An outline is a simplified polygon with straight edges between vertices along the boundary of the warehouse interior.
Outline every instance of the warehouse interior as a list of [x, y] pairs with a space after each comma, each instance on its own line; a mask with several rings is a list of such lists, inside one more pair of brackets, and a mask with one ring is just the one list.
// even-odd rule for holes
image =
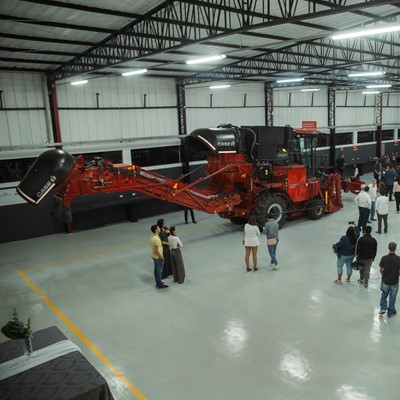
[[[335, 285], [336, 257], [330, 248], [358, 216], [353, 191], [340, 191], [343, 207], [333, 210], [320, 166], [333, 173], [336, 159], [343, 154], [346, 163], [344, 176], [350, 181], [356, 166], [363, 182], [370, 183], [376, 163], [386, 155], [397, 161], [400, 120], [400, 3], [392, 0], [315, 0], [191, 1], [17, 0], [0, 4], [0, 255], [0, 326], [10, 320], [15, 307], [22, 320], [31, 319], [34, 332], [54, 326], [79, 347], [83, 355], [104, 378], [114, 399], [313, 399], [364, 400], [400, 398], [396, 376], [398, 318], [378, 318], [380, 291], [379, 259], [386, 254], [389, 241], [398, 242], [398, 215], [393, 201], [389, 207], [389, 233], [376, 235], [376, 222], [371, 221], [379, 247], [368, 289], [358, 285], [356, 270], [349, 284]], [[306, 134], [315, 134], [312, 169], [308, 164], [304, 182], [280, 183], [281, 194], [305, 183], [309, 194], [318, 181], [321, 214], [312, 220], [288, 208], [286, 225], [281, 224], [277, 272], [270, 269], [265, 237], [261, 236], [259, 271], [245, 272], [242, 224], [255, 209], [261, 186], [270, 183], [261, 173], [287, 168], [284, 161], [255, 159], [249, 152], [240, 160], [241, 134], [250, 128], [256, 132], [253, 147], [259, 149], [278, 131], [293, 129], [303, 147]], [[110, 189], [110, 180], [91, 186], [93, 178], [82, 177], [79, 185], [61, 183], [48, 192], [37, 177], [32, 196], [38, 195], [38, 205], [21, 195], [21, 183], [40, 155], [52, 150], [62, 151], [84, 166], [73, 171], [107, 171], [118, 180], [122, 170], [132, 168], [157, 181], [152, 192], [126, 182], [136, 173], [125, 173], [124, 190]], [[186, 270], [186, 283], [179, 285], [166, 277], [167, 290], [159, 291], [154, 287], [153, 264], [150, 255], [150, 228], [160, 217], [178, 228]], [[230, 192], [222, 181], [211, 179], [215, 157], [245, 164]], [[59, 201], [72, 188], [82, 192], [73, 199], [67, 214], [60, 212]], [[187, 149], [188, 139], [198, 135], [211, 153]], [[235, 142], [203, 139], [217, 128], [225, 135], [233, 135]], [[0, 397], [20, 398], [6, 387], [8, 379], [0, 379]], [[193, 206], [197, 223], [184, 223], [183, 208]], [[228, 213], [220, 207], [225, 202], [230, 211], [240, 208], [242, 214]], [[238, 206], [238, 197], [245, 188], [249, 192]], [[169, 191], [158, 193], [157, 188], [166, 183]], [[33, 398], [49, 398], [44, 391]], [[0, 334], [0, 345], [9, 340]]]

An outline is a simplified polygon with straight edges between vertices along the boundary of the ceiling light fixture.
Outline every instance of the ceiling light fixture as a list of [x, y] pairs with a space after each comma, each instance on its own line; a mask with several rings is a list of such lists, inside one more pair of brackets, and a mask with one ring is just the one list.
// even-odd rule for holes
[[370, 28], [362, 29], [357, 31], [353, 31], [345, 32], [334, 35], [331, 36], [332, 40], [338, 40], [359, 37], [364, 36], [375, 35], [383, 33], [386, 33], [400, 31], [400, 25], [398, 24], [391, 24], [393, 25], [378, 26]]
[[297, 82], [304, 81], [304, 78], [293, 78], [291, 79], [277, 80], [276, 83], [282, 83]]
[[377, 91], [369, 91], [365, 92], [362, 92], [362, 94], [378, 94], [381, 92]]
[[135, 70], [122, 73], [122, 76], [129, 76], [134, 75], [143, 74], [147, 72], [147, 69], [141, 69], [139, 70]]
[[226, 55], [222, 54], [220, 55], [212, 56], [196, 59], [186, 61], [186, 64], [192, 64], [205, 63], [207, 62], [220, 60], [226, 58]]
[[374, 71], [370, 72], [363, 72], [348, 74], [348, 77], [357, 77], [374, 76], [380, 76], [385, 75], [385, 72], [381, 71], [377, 71], [373, 72]]
[[80, 81], [69, 82], [72, 84], [70, 85], [82, 85], [88, 83], [88, 80], [82, 80]]
[[228, 88], [232, 85], [228, 84], [225, 84], [227, 85], [223, 85], [211, 86], [208, 88], [212, 89], [219, 89]]
[[390, 84], [377, 84], [375, 85], [367, 85], [366, 87], [367, 89], [378, 88], [388, 88], [393, 86]]
[[309, 88], [305, 89], [301, 89], [301, 91], [305, 92], [310, 91], [318, 91], [321, 89], [319, 88]]

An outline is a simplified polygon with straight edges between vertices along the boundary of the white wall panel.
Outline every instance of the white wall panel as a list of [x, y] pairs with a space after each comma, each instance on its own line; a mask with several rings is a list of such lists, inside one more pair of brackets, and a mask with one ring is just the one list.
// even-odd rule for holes
[[328, 114], [326, 108], [314, 107], [274, 107], [274, 113], [273, 118], [275, 126], [280, 126], [289, 125], [295, 128], [302, 128], [302, 121], [316, 121], [318, 126], [322, 127], [322, 126], [326, 127], [328, 125], [327, 120], [327, 116]]
[[[3, 92], [3, 110], [0, 110], [0, 146], [10, 146], [33, 145], [43, 144], [47, 141], [47, 137], [45, 119], [45, 110], [36, 108], [44, 108], [42, 86], [42, 78], [41, 74], [0, 72], [0, 88]], [[21, 108], [24, 110], [17, 110]]]
[[[30, 130], [29, 135], [29, 144], [37, 144], [38, 140], [40, 144], [48, 142], [48, 137], [46, 131], [46, 123], [44, 111], [40, 113], [32, 110], [28, 111], [29, 117], [29, 126]], [[21, 111], [24, 112], [26, 111]]]
[[178, 125], [176, 111], [175, 109], [131, 109], [127, 110], [64, 110], [60, 111], [60, 124], [62, 127], [62, 136], [63, 142], [73, 142], [103, 140], [144, 137], [178, 135]]
[[11, 140], [10, 137], [10, 131], [8, 128], [8, 117], [6, 112], [0, 112], [0, 147], [6, 146], [10, 145]]
[[[400, 107], [400, 93], [392, 93], [388, 94], [384, 94], [384, 105], [388, 105], [387, 104], [392, 107]], [[389, 103], [387, 102], [388, 98], [389, 96]], [[397, 110], [398, 114], [400, 110]]]
[[288, 106], [296, 107], [327, 106], [327, 91], [323, 89], [313, 92], [303, 92], [298, 88], [296, 89], [289, 89], [285, 90], [279, 89], [280, 90], [275, 89], [273, 94], [274, 106], [277, 107], [283, 106], [287, 107]]
[[225, 89], [210, 89], [208, 85], [200, 87], [186, 87], [185, 92], [186, 106], [190, 108], [195, 107], [210, 107], [210, 94], [212, 94], [213, 107], [243, 107], [244, 103], [244, 96], [246, 93], [246, 106], [250, 107], [253, 106], [264, 106], [264, 83], [253, 83], [247, 84], [234, 84], [230, 87]]
[[[264, 90], [264, 83], [247, 83], [245, 84], [235, 84], [228, 88], [224, 89], [211, 89], [207, 86], [197, 87], [189, 87], [185, 89], [187, 131], [189, 133], [195, 129], [203, 127], [215, 127], [223, 123], [230, 123], [234, 125], [265, 125]], [[212, 108], [211, 106], [210, 95], [212, 95]], [[246, 96], [246, 108], [244, 105]]]
[[354, 106], [359, 107], [359, 106], [363, 107], [375, 106], [376, 96], [374, 95], [366, 95], [359, 91], [354, 92], [348, 92], [346, 97], [346, 92], [340, 92], [336, 94], [336, 105], [339, 106], [353, 107]]
[[[63, 142], [91, 140], [107, 140], [127, 138], [175, 135], [178, 135], [178, 128], [176, 104], [175, 83], [173, 79], [122, 78], [114, 77], [92, 80], [84, 86], [75, 86], [64, 84], [57, 87], [61, 133]], [[98, 95], [99, 109], [97, 109], [96, 92]]]
[[400, 123], [400, 93], [391, 93], [389, 94], [387, 93], [383, 95], [383, 121], [390, 124], [391, 123], [396, 124]]
[[265, 116], [264, 109], [252, 107], [253, 108], [243, 108], [217, 109], [213, 108], [199, 109], [187, 109], [187, 131], [189, 133], [198, 128], [215, 127], [224, 123], [230, 123], [237, 126], [246, 125], [265, 125]]
[[375, 107], [352, 107], [336, 107], [336, 126], [343, 126], [366, 125], [370, 125], [375, 124]]
[[43, 107], [43, 99], [41, 95], [41, 80], [42, 78], [40, 74], [1, 72], [0, 75], [0, 90], [3, 90], [4, 107], [8, 108], [27, 107]]
[[91, 80], [85, 85], [73, 86], [69, 84], [62, 84], [57, 86], [58, 105], [60, 108], [71, 107], [89, 108], [96, 107], [96, 93], [99, 93], [99, 106], [103, 108], [110, 107], [144, 107], [143, 98], [146, 93], [147, 107], [176, 106], [175, 83], [174, 79], [153, 79], [136, 77], [111, 77]]
[[327, 91], [323, 89], [313, 92], [303, 92], [298, 88], [289, 88], [286, 90], [280, 89], [274, 90], [273, 97], [274, 112], [273, 117], [274, 125], [279, 126], [289, 125], [295, 128], [301, 128], [302, 124], [302, 121], [316, 121], [318, 126], [328, 126], [327, 117], [328, 113], [327, 112]]
[[22, 110], [20, 111], [4, 111], [0, 112], [0, 146], [4, 147], [15, 146], [24, 146], [45, 144], [47, 141], [46, 127], [45, 122], [44, 115], [39, 115], [37, 111]]

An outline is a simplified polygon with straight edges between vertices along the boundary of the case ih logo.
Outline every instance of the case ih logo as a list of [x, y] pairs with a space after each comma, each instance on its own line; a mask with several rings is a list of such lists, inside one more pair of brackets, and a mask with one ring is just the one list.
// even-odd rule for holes
[[235, 141], [219, 141], [218, 143], [217, 141], [217, 146], [222, 147], [231, 147], [235, 146]]
[[49, 180], [47, 181], [39, 191], [38, 193], [37, 191], [37, 197], [39, 198], [45, 193], [49, 190], [49, 188], [53, 186], [56, 180], [56, 177], [54, 176], [50, 176]]

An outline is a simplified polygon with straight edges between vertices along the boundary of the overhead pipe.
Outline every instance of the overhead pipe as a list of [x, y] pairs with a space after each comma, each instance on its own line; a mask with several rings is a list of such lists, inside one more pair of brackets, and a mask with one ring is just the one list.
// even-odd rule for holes
[[47, 142], [48, 144], [53, 143], [54, 143], [53, 133], [52, 122], [50, 106], [49, 99], [49, 94], [47, 79], [45, 75], [42, 75], [41, 83], [42, 85], [42, 92], [44, 108], [45, 116], [46, 132]]

